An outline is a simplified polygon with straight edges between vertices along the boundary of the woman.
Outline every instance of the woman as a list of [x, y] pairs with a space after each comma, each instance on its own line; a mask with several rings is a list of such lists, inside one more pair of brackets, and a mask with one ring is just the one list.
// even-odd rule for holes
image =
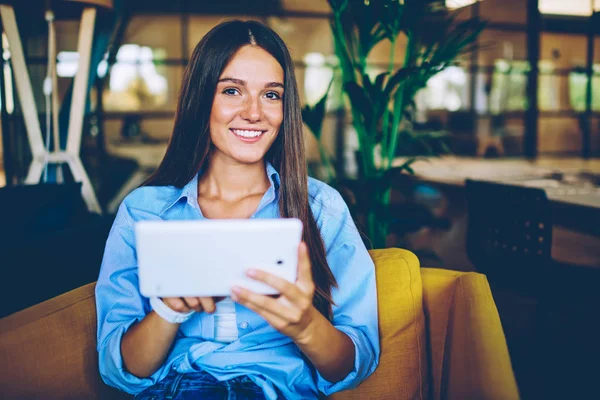
[[[322, 182], [307, 178], [299, 97], [291, 59], [285, 44], [272, 30], [257, 22], [230, 21], [213, 28], [197, 45], [184, 75], [171, 141], [159, 167], [144, 185], [131, 193], [121, 205], [108, 239], [96, 291], [98, 318], [98, 347], [101, 377], [109, 384], [141, 398], [226, 398], [233, 391], [238, 399], [313, 398], [356, 386], [376, 369], [379, 356], [376, 293], [374, 267], [340, 194]], [[249, 276], [280, 290], [280, 297], [263, 296], [240, 288], [232, 288], [231, 298], [225, 300], [208, 298], [145, 298], [139, 294], [133, 225], [139, 220], [160, 219], [251, 218], [272, 218], [297, 217], [304, 223], [303, 242], [299, 248], [298, 279], [293, 284], [261, 271], [248, 271]]]

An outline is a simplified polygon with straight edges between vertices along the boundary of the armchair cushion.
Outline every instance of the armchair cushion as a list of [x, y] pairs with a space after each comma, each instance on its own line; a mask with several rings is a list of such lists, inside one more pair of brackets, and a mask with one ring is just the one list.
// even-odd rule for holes
[[382, 350], [379, 365], [376, 371], [357, 388], [353, 390], [334, 394], [329, 398], [336, 399], [428, 399], [429, 383], [427, 362], [426, 335], [423, 305], [423, 293], [419, 261], [413, 253], [400, 249], [370, 250], [376, 269], [380, 337]]

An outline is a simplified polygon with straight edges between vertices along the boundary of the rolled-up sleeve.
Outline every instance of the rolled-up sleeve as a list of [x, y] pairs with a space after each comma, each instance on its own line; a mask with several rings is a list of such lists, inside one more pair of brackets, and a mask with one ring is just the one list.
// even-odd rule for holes
[[144, 318], [149, 309], [148, 302], [138, 291], [138, 283], [137, 264], [131, 216], [124, 202], [120, 207], [108, 237], [99, 276], [95, 290], [97, 313], [97, 349], [99, 357], [99, 369], [102, 379], [109, 385], [131, 394], [135, 394], [152, 385], [160, 379], [168, 372], [161, 368], [150, 377], [141, 379], [127, 372], [124, 366], [121, 351], [121, 341], [124, 334], [131, 325]]
[[325, 395], [340, 391], [354, 388], [375, 371], [379, 361], [380, 350], [378, 324], [376, 282], [374, 264], [351, 217], [348, 209], [340, 195], [336, 192], [328, 209], [333, 211], [328, 216], [326, 210], [322, 212], [323, 224], [321, 228], [326, 246], [328, 263], [337, 281], [338, 287], [332, 290], [332, 296], [335, 304], [333, 308], [333, 325], [351, 339], [355, 347], [355, 356], [354, 367], [347, 377], [337, 383], [331, 383], [319, 375], [318, 388]]

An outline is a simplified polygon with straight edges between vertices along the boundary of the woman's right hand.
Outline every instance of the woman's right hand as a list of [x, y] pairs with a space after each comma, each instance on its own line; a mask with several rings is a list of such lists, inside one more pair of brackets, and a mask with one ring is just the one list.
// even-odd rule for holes
[[171, 297], [169, 298], [161, 298], [164, 304], [173, 310], [178, 312], [185, 313], [191, 311], [211, 313], [215, 312], [216, 308], [216, 303], [224, 299], [224, 297]]

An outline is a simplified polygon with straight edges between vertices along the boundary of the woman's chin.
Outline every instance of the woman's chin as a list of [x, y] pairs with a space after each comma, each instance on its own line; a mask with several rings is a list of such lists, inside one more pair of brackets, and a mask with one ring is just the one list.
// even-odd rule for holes
[[242, 164], [254, 164], [263, 161], [265, 154], [266, 153], [260, 152], [253, 153], [255, 152], [251, 153], [241, 153], [233, 155], [233, 159], [238, 162]]

